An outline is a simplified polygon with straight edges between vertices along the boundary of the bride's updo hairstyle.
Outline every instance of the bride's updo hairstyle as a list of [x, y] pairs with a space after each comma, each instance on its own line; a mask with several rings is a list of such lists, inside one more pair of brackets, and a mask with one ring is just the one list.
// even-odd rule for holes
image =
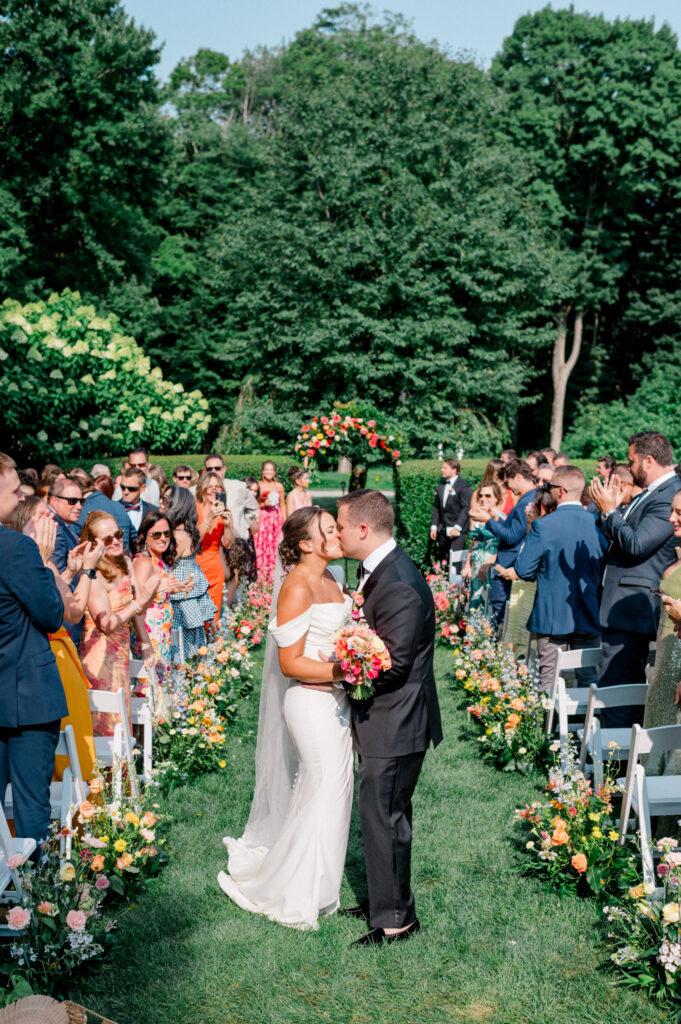
[[326, 541], [322, 530], [321, 521], [325, 510], [318, 506], [309, 506], [295, 511], [285, 519], [282, 529], [282, 540], [278, 548], [280, 557], [284, 568], [291, 568], [299, 562], [301, 557], [300, 542], [304, 540], [311, 540], [315, 526], [322, 538], [322, 550], [326, 551]]

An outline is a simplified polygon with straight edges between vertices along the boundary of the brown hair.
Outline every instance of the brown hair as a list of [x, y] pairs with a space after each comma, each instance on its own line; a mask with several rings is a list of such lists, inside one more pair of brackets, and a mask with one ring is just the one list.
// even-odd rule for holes
[[[107, 582], [112, 582], [123, 576], [129, 576], [128, 563], [126, 557], [122, 554], [118, 556], [111, 557], [105, 553], [97, 568]], [[109, 520], [114, 523], [115, 531], [119, 530], [119, 526], [114, 517], [108, 512], [101, 510], [93, 510], [88, 516], [82, 528], [80, 541], [95, 542], [97, 538], [92, 530], [97, 524], [105, 520]]]
[[71, 481], [77, 483], [80, 487], [83, 494], [91, 492], [94, 488], [94, 481], [91, 475], [79, 466], [69, 471], [68, 477]]
[[528, 463], [523, 460], [515, 459], [507, 463], [503, 470], [503, 477], [505, 481], [509, 481], [516, 476], [520, 476], [527, 481], [532, 482], [533, 478], [532, 470]]
[[37, 495], [28, 496], [19, 503], [14, 511], [3, 523], [4, 526], [17, 532], [22, 533], [30, 520], [35, 514], [38, 504], [45, 504], [44, 499]]
[[144, 489], [146, 482], [146, 476], [144, 472], [137, 468], [128, 466], [121, 471], [121, 479], [129, 480], [135, 477], [140, 485], [140, 489]]
[[284, 567], [290, 567], [298, 563], [301, 557], [300, 542], [304, 540], [310, 540], [312, 535], [313, 522], [317, 522], [317, 527], [322, 538], [322, 550], [326, 550], [326, 542], [322, 529], [321, 520], [325, 510], [318, 506], [311, 506], [298, 509], [288, 516], [284, 522], [282, 530], [282, 540], [278, 549], [281, 560]]
[[443, 460], [444, 463], [448, 465], [458, 474], [460, 470], [460, 461], [453, 457], [448, 457]]
[[487, 485], [489, 483], [493, 481], [497, 481], [499, 471], [500, 471], [505, 464], [502, 459], [490, 459], [486, 467], [482, 479], [481, 484]]
[[395, 520], [393, 507], [390, 501], [380, 491], [369, 489], [365, 489], [351, 492], [336, 501], [338, 508], [346, 506], [350, 521], [354, 526], [363, 521], [376, 532], [392, 534]]
[[94, 484], [95, 489], [111, 500], [115, 489], [111, 477], [107, 474], [102, 474], [95, 479]]
[[504, 495], [501, 487], [497, 481], [493, 479], [486, 482], [482, 482], [479, 486], [476, 492], [476, 499], [478, 501], [482, 487], [492, 489], [496, 503], [500, 506], [504, 501]]
[[265, 466], [270, 465], [274, 466], [274, 478], [276, 481], [277, 473], [277, 466], [273, 459], [267, 459], [262, 463], [261, 470], [261, 479], [263, 479], [262, 475], [264, 471]]
[[0, 452], [0, 476], [10, 472], [14, 469], [16, 469], [16, 462], [9, 456]]
[[224, 491], [224, 483], [221, 477], [216, 473], [208, 473], [204, 472], [201, 475], [196, 486], [196, 499], [199, 503], [204, 501], [205, 490], [211, 481], [215, 481], [218, 485], [220, 491]]
[[671, 444], [665, 436], [658, 432], [649, 430], [636, 433], [629, 438], [629, 444], [640, 457], [650, 456], [659, 465], [666, 467], [673, 464], [673, 453]]
[[288, 468], [287, 474], [290, 481], [295, 486], [302, 477], [308, 473], [308, 470], [302, 467], [295, 465], [293, 465]]

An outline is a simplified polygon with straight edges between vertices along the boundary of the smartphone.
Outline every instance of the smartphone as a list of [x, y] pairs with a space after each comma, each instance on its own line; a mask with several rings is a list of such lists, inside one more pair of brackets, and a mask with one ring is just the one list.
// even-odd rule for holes
[[227, 502], [226, 497], [227, 499], [226, 492], [222, 491], [217, 493], [216, 492], [215, 501], [221, 503], [226, 506]]

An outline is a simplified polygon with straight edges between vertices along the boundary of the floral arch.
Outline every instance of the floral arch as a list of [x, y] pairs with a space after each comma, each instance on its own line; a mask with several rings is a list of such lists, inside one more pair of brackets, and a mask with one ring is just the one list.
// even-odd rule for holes
[[321, 453], [326, 453], [334, 449], [338, 455], [356, 459], [365, 444], [372, 456], [371, 461], [378, 461], [382, 457], [392, 465], [400, 465], [400, 450], [392, 446], [397, 440], [394, 435], [388, 435], [381, 432], [375, 420], [336, 412], [326, 415], [317, 415], [302, 425], [296, 440], [295, 451], [306, 459], [308, 464]]

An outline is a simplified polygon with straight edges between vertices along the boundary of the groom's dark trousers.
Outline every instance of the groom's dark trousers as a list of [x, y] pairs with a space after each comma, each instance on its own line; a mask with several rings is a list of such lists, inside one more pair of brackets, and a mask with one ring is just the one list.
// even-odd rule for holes
[[398, 547], [387, 555], [369, 576], [363, 589], [364, 603], [361, 609], [367, 622], [385, 642], [391, 656], [392, 667], [376, 679], [376, 695], [367, 702], [352, 702], [352, 723], [354, 744], [359, 756], [359, 807], [363, 836], [369, 900], [369, 923], [372, 928], [402, 928], [414, 922], [416, 915], [410, 880], [412, 825], [412, 797], [429, 743], [438, 744], [442, 738], [441, 720], [433, 668], [435, 617], [432, 594], [424, 579], [408, 556]]

